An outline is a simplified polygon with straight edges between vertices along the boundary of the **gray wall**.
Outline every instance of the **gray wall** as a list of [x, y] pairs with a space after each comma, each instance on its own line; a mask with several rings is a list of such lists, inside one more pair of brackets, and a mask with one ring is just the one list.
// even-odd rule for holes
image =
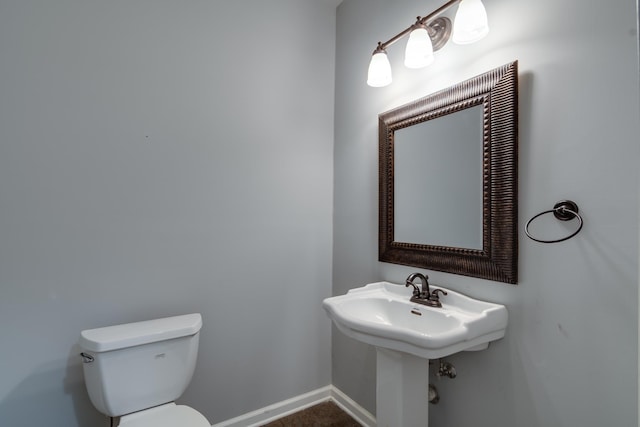
[[331, 293], [331, 254], [335, 15], [335, 4], [313, 0], [169, 1], [0, 0], [0, 372], [0, 425], [10, 427], [44, 425], [67, 427], [108, 425], [86, 398], [76, 342], [81, 329], [199, 311], [204, 318], [199, 361], [192, 384], [181, 401], [200, 410], [215, 423], [330, 384], [330, 324], [318, 302]]
[[[517, 427], [637, 425], [638, 204], [639, 110], [637, 31], [635, 0], [618, 0], [614, 2], [485, 0], [492, 32], [478, 44], [463, 46], [449, 44], [436, 55], [436, 63], [426, 70], [407, 70], [402, 64], [404, 41], [388, 50], [395, 80], [391, 86], [376, 90], [365, 85], [367, 65], [377, 41], [386, 40], [443, 2], [432, 0], [345, 0], [338, 9], [337, 26], [334, 227], [334, 295], [379, 279], [401, 282], [416, 269], [377, 262], [377, 114], [514, 60], [520, 60], [519, 284], [515, 286], [427, 270], [433, 282], [481, 299], [507, 304], [511, 317], [506, 337], [480, 353], [463, 353], [449, 358], [458, 369], [458, 379], [433, 381], [441, 393], [441, 404], [431, 407], [431, 426], [484, 426]], [[333, 330], [333, 383], [370, 411], [375, 411], [375, 351], [370, 347], [356, 343]], [[577, 201], [586, 221], [583, 231], [570, 241], [545, 246], [527, 239], [522, 228], [527, 220], [565, 197]], [[570, 231], [568, 223], [554, 232]]]

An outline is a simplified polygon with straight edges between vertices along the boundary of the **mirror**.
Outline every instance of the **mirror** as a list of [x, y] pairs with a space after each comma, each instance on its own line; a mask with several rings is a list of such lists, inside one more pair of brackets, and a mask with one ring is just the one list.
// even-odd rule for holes
[[517, 283], [517, 61], [379, 115], [379, 261], [412, 266], [511, 283]]
[[[443, 116], [437, 120], [426, 121], [394, 131], [394, 163], [400, 167], [394, 168], [394, 238], [398, 241], [418, 244], [427, 242], [431, 245], [482, 249], [482, 161], [482, 106], [477, 105]], [[429, 227], [429, 224], [443, 224], [437, 227]], [[446, 185], [432, 185], [432, 183], [446, 183]]]

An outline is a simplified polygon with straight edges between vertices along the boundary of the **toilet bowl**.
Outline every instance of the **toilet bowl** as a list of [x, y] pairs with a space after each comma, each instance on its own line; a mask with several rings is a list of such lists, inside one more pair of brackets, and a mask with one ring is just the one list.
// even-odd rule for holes
[[199, 313], [91, 329], [82, 331], [79, 342], [82, 353], [85, 384], [91, 401], [98, 411], [111, 417], [120, 417], [119, 427], [210, 427], [211, 423], [196, 410], [188, 406], [175, 404], [175, 400], [182, 395], [192, 378], [196, 363], [202, 319]]

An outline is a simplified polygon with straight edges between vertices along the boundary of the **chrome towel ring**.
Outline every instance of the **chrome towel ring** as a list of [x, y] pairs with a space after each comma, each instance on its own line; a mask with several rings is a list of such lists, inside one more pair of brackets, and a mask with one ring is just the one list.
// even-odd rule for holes
[[[532, 240], [543, 243], [555, 243], [567, 240], [573, 237], [579, 233], [583, 226], [583, 219], [579, 214], [579, 210], [577, 204], [570, 200], [565, 200], [556, 203], [553, 208], [553, 209], [541, 212], [530, 219], [525, 226], [525, 233]], [[555, 240], [544, 240], [533, 237], [529, 231], [530, 224], [537, 218], [548, 213], [553, 213], [557, 220], [568, 221], [577, 218], [579, 222], [577, 230], [568, 236]]]

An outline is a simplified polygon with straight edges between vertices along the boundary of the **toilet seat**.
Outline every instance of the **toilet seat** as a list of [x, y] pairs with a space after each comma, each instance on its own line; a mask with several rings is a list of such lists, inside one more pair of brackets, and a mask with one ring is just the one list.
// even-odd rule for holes
[[172, 402], [160, 406], [123, 416], [120, 421], [119, 427], [211, 427], [211, 425], [204, 416], [194, 409], [188, 406], [182, 405], [177, 405]]

